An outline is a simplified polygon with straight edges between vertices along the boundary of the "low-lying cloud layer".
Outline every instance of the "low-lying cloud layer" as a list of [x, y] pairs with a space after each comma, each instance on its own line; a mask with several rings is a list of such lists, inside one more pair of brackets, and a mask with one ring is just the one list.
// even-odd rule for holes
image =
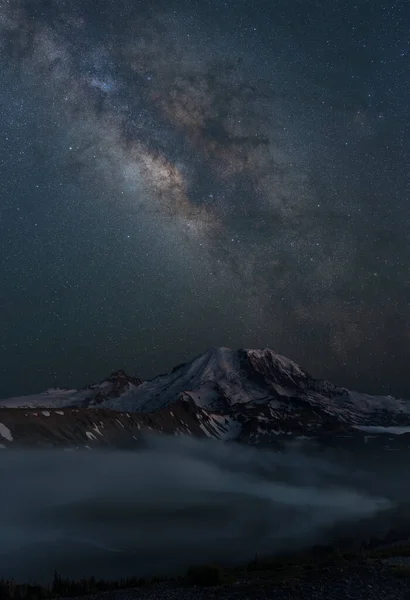
[[171, 572], [186, 568], [189, 564], [214, 560], [224, 563], [251, 559], [257, 553], [271, 553], [284, 548], [299, 547], [311, 542], [328, 541], [334, 528], [342, 524], [354, 524], [389, 507], [390, 503], [374, 485], [371, 494], [358, 487], [360, 477], [327, 460], [306, 457], [294, 451], [284, 454], [182, 438], [160, 438], [152, 437], [140, 452], [3, 452], [0, 457], [0, 474], [3, 491], [0, 498], [0, 528], [2, 532], [1, 576], [13, 576], [20, 580], [51, 578], [54, 569], [69, 576], [95, 575], [110, 578]]

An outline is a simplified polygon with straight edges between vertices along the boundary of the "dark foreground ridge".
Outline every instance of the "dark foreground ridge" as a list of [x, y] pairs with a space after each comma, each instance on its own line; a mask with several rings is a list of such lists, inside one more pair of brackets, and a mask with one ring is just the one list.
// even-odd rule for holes
[[214, 597], [223, 600], [249, 600], [258, 598], [265, 600], [346, 600], [410, 600], [410, 545], [397, 545], [384, 548], [363, 549], [358, 552], [344, 552], [327, 548], [317, 548], [308, 553], [262, 560], [257, 558], [246, 566], [226, 568], [210, 565], [189, 568], [185, 575], [177, 578], [131, 579], [115, 582], [99, 581], [93, 578], [76, 581], [65, 579], [56, 574], [52, 585], [48, 588], [37, 585], [24, 585], [0, 579], [0, 600], [36, 600], [77, 598], [92, 600], [207, 600]]

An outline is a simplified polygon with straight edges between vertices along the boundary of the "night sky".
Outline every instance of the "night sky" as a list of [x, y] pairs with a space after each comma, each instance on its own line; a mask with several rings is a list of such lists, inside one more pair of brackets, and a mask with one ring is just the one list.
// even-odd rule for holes
[[76, 387], [102, 379], [118, 367], [146, 379], [215, 346], [269, 347], [294, 359], [314, 375], [364, 391], [410, 396], [408, 372], [410, 359], [410, 4], [404, 1], [274, 0], [0, 0], [0, 397], [38, 391], [53, 386]]

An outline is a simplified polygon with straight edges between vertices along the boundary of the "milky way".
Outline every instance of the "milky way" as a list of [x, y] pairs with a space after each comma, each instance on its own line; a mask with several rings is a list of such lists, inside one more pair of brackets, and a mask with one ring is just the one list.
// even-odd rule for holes
[[[267, 8], [261, 0], [252, 12], [244, 4], [153, 4], [149, 9], [130, 1], [90, 3], [4, 0], [0, 3], [1, 74], [0, 108], [4, 142], [0, 157], [2, 287], [0, 297], [4, 318], [2, 352], [5, 383], [0, 395], [30, 391], [52, 384], [81, 385], [119, 366], [148, 377], [214, 345], [271, 347], [299, 361], [313, 373], [366, 389], [405, 393], [409, 327], [409, 181], [405, 168], [409, 145], [405, 106], [409, 98], [408, 55], [404, 50], [405, 12], [376, 4], [366, 27], [361, 20], [361, 3], [342, 17], [337, 6], [326, 11], [319, 1]], [[15, 381], [23, 369], [25, 383]]]

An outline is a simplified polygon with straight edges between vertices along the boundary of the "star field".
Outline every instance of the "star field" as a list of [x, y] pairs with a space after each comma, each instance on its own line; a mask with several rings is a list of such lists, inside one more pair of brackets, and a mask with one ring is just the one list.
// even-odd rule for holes
[[134, 2], [127, 0], [71, 1], [51, 0], [0, 0], [0, 397], [37, 391], [54, 385], [79, 386], [102, 378], [117, 367], [148, 378], [213, 346], [269, 347], [296, 360], [314, 374], [360, 390], [410, 396], [406, 367], [410, 358], [410, 197], [408, 112], [410, 103], [410, 10], [406, 2], [257, 1]]

